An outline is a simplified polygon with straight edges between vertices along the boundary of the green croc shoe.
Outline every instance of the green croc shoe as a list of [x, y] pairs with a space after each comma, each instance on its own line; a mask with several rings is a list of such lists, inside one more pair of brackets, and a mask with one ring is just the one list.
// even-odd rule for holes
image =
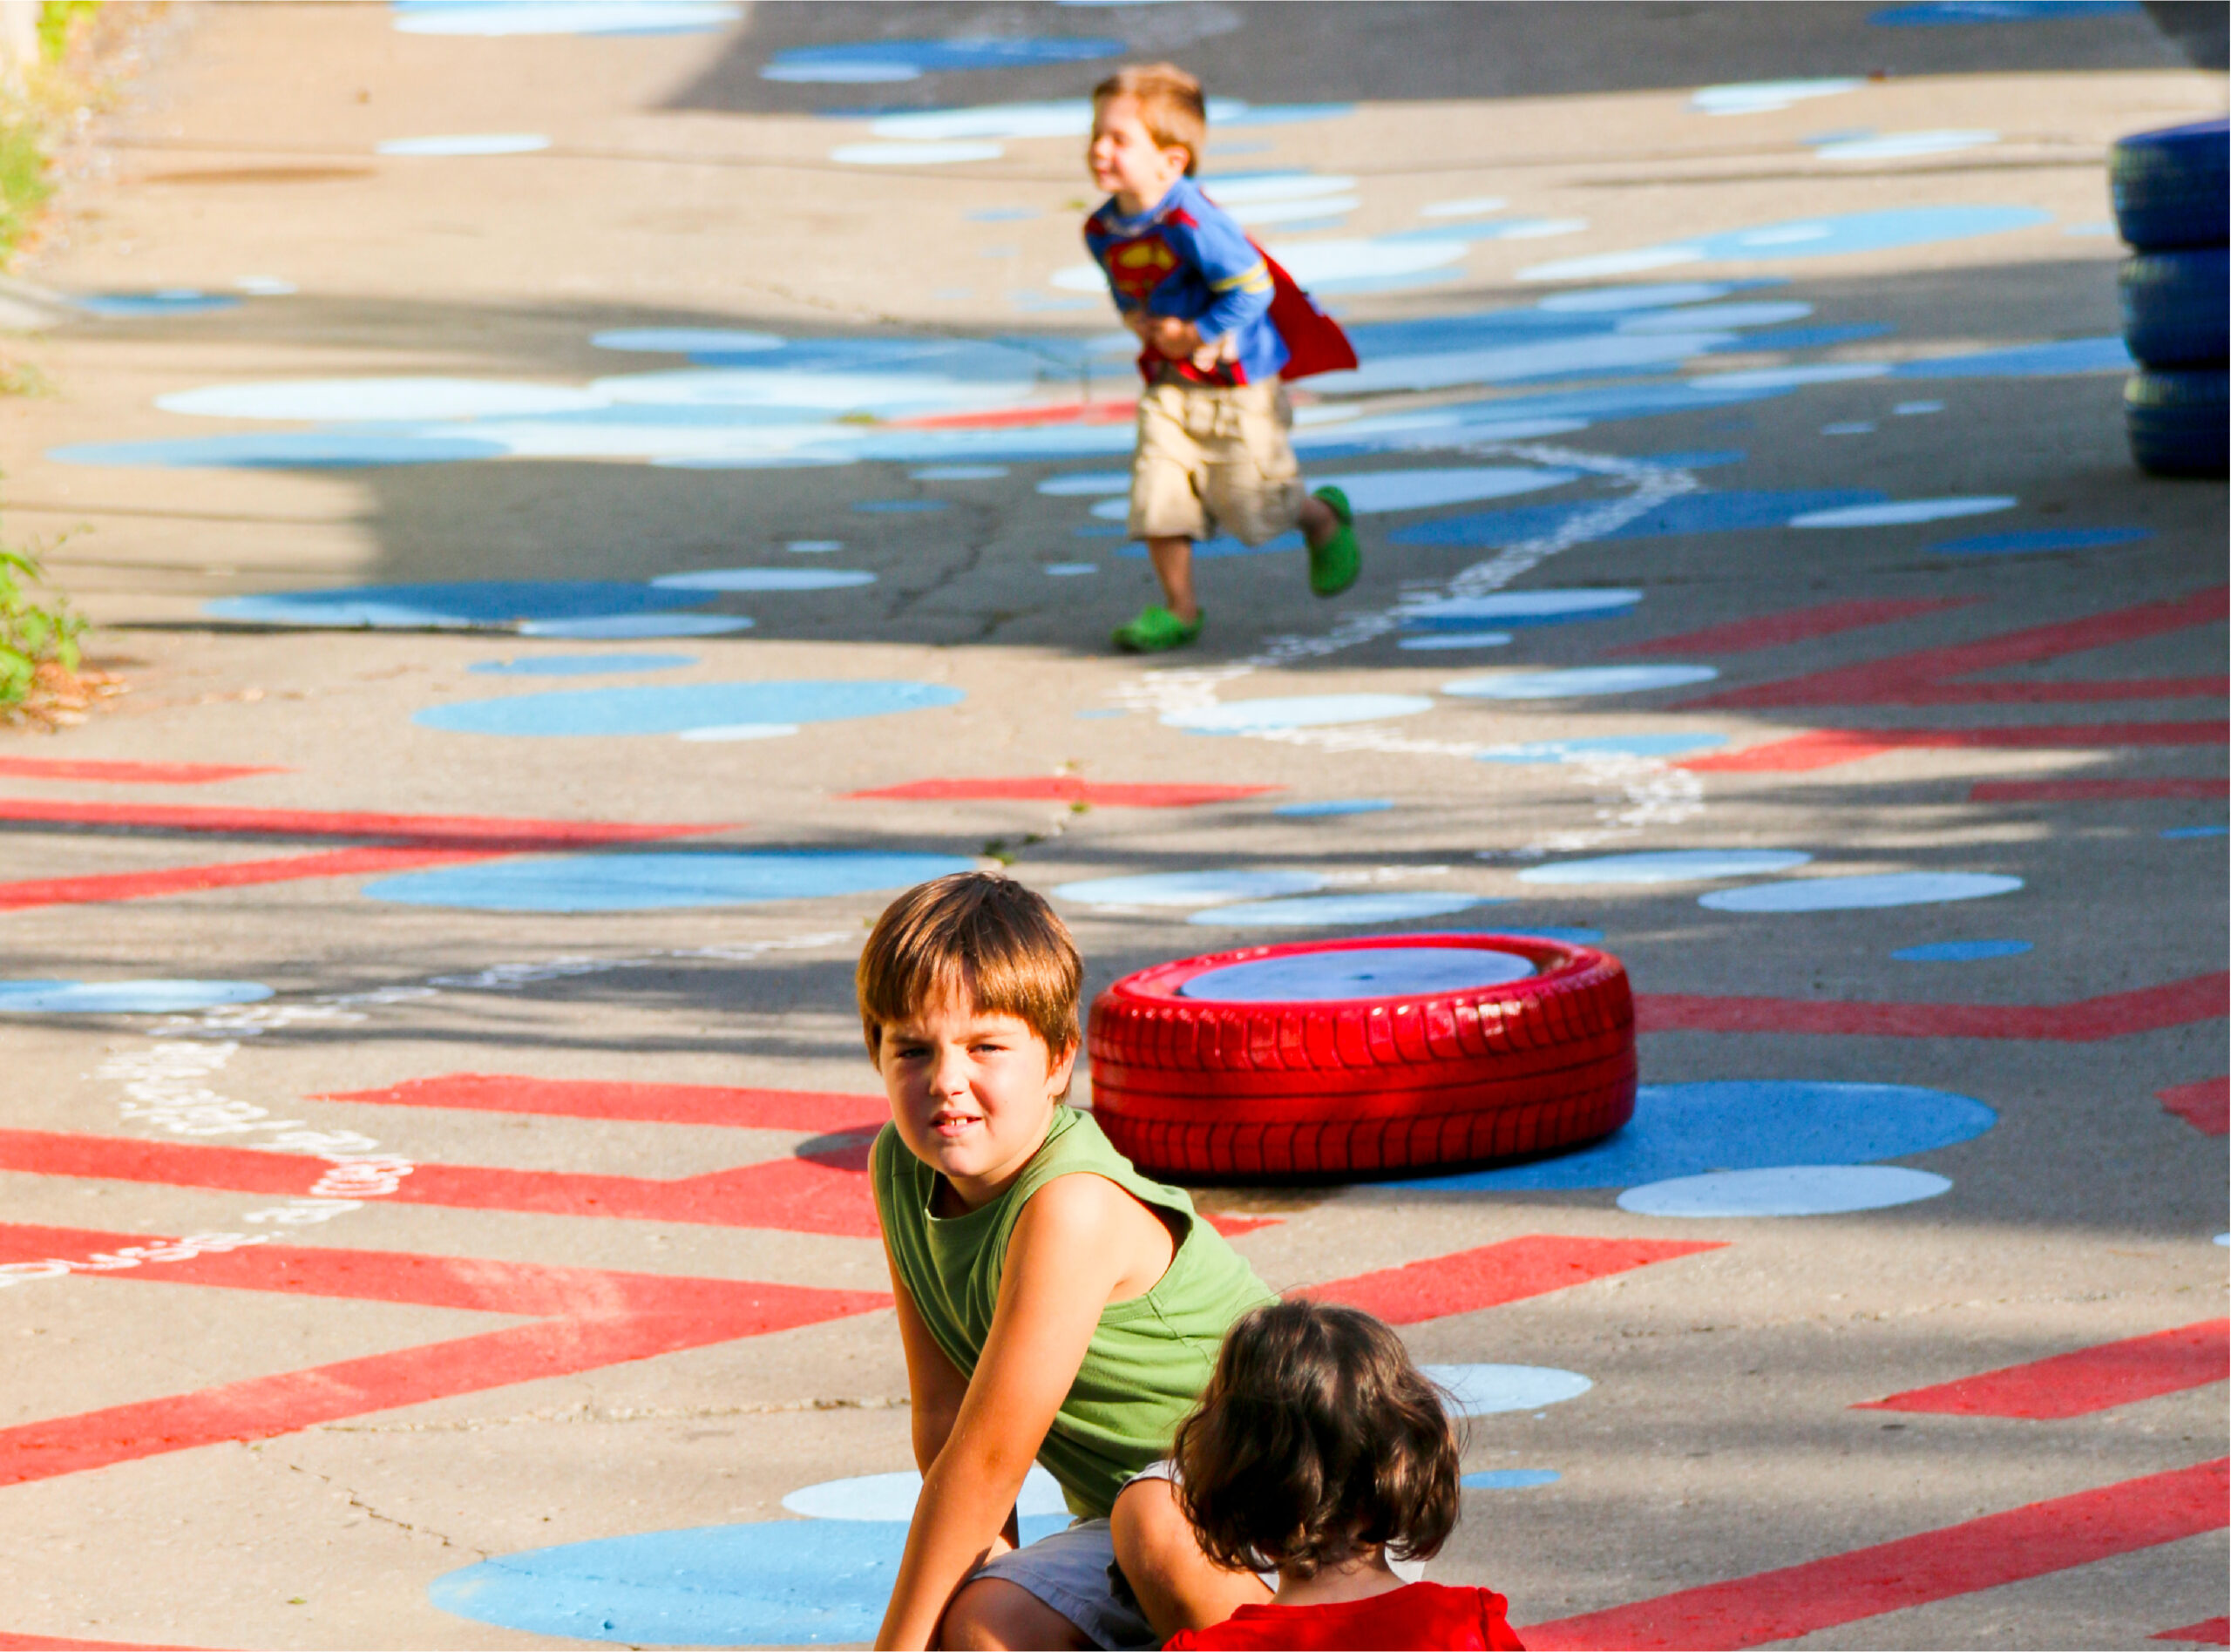
[[1120, 651], [1143, 653], [1169, 651], [1193, 644], [1200, 635], [1204, 616], [1199, 614], [1190, 623], [1179, 620], [1170, 610], [1160, 605], [1149, 605], [1135, 619], [1114, 629], [1113, 642]]
[[1328, 486], [1316, 490], [1313, 497], [1331, 509], [1340, 525], [1335, 533], [1323, 543], [1309, 546], [1309, 584], [1314, 595], [1328, 599], [1347, 590], [1356, 580], [1360, 572], [1360, 553], [1353, 526], [1353, 514], [1346, 496], [1339, 487]]

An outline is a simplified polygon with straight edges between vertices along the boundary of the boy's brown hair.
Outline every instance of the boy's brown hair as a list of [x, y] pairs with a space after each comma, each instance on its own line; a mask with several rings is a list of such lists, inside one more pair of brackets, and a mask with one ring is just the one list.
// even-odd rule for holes
[[1010, 878], [989, 872], [955, 873], [919, 884], [897, 898], [878, 918], [858, 962], [855, 982], [870, 1056], [879, 1063], [881, 1029], [934, 1002], [961, 997], [980, 1012], [1014, 1015], [1026, 1022], [1055, 1057], [1078, 1044], [1082, 964], [1070, 932], [1042, 897]]
[[1428, 1558], [1439, 1550], [1456, 1522], [1461, 1501], [1459, 1446], [1438, 1391], [1412, 1362], [1398, 1336], [1382, 1322], [1358, 1310], [1291, 1300], [1258, 1308], [1232, 1325], [1198, 1408], [1177, 1429], [1174, 1444], [1178, 1503], [1207, 1556], [1231, 1570], [1272, 1566], [1305, 1578], [1352, 1549], [1383, 1546], [1396, 1558]]
[[1095, 112], [1107, 99], [1125, 96], [1138, 105], [1142, 123], [1158, 146], [1183, 148], [1187, 153], [1186, 176], [1195, 175], [1206, 142], [1207, 120], [1204, 98], [1200, 79], [1174, 64], [1161, 63], [1126, 67], [1101, 82], [1093, 91], [1092, 102]]

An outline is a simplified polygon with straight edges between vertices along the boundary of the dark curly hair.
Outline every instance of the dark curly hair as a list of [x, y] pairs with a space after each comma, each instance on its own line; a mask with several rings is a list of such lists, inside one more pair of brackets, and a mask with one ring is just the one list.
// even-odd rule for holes
[[1353, 1548], [1383, 1546], [1397, 1558], [1427, 1558], [1441, 1548], [1459, 1517], [1460, 1446], [1439, 1391], [1415, 1366], [1397, 1335], [1380, 1319], [1350, 1308], [1287, 1300], [1256, 1309], [1231, 1326], [1201, 1403], [1175, 1432], [1179, 1505], [1208, 1557], [1231, 1569], [1272, 1566], [1305, 1578]]

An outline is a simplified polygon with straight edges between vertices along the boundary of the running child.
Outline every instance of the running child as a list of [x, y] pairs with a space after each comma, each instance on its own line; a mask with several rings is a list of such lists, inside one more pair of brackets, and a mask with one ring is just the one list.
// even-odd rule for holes
[[1192, 545], [1220, 528], [1253, 546], [1299, 525], [1308, 545], [1310, 588], [1321, 598], [1337, 595], [1356, 581], [1360, 560], [1348, 499], [1334, 486], [1306, 492], [1288, 436], [1292, 416], [1282, 379], [1356, 363], [1346, 340], [1193, 179], [1206, 138], [1205, 101], [1197, 78], [1167, 64], [1127, 68], [1095, 87], [1088, 163], [1095, 186], [1110, 195], [1085, 223], [1085, 241], [1107, 277], [1117, 309], [1143, 345], [1138, 365], [1148, 383], [1139, 403], [1128, 531], [1145, 543], [1165, 599], [1114, 632], [1116, 647], [1142, 653], [1181, 647], [1197, 640], [1203, 620], [1193, 585]]
[[1438, 1551], [1460, 1517], [1458, 1445], [1440, 1398], [1388, 1326], [1360, 1310], [1294, 1301], [1256, 1309], [1232, 1327], [1200, 1408], [1180, 1426], [1176, 1440], [1177, 1496], [1204, 1554], [1227, 1566], [1275, 1566], [1279, 1583], [1272, 1603], [1243, 1605], [1224, 1623], [1180, 1633], [1166, 1643], [1172, 1652], [1194, 1649], [1522, 1649], [1506, 1619], [1504, 1597], [1486, 1589], [1403, 1581], [1388, 1561], [1425, 1560]]
[[[878, 1647], [1144, 1648], [1271, 1595], [1253, 1572], [1214, 1565], [1197, 1545], [1167, 1478], [1172, 1431], [1200, 1398], [1231, 1324], [1272, 1295], [1182, 1193], [1140, 1176], [1087, 1115], [1063, 1104], [1079, 1046], [1080, 957], [1065, 926], [1041, 897], [1006, 877], [967, 872], [923, 884], [890, 905], [870, 935], [856, 977], [865, 1033], [893, 1114], [874, 1143], [870, 1165], [908, 1371], [914, 1453], [924, 1479]], [[1034, 1458], [1061, 1484], [1076, 1523], [1020, 1548], [1014, 1503]]]

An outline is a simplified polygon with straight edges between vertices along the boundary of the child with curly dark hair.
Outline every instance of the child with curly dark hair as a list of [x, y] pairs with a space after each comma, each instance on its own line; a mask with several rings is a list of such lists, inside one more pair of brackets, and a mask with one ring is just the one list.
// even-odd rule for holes
[[1441, 1398], [1387, 1324], [1360, 1310], [1292, 1300], [1256, 1308], [1232, 1324], [1199, 1406], [1177, 1427], [1174, 1445], [1177, 1500], [1205, 1556], [1231, 1570], [1275, 1568], [1279, 1582], [1271, 1605], [1244, 1605], [1221, 1624], [1177, 1634], [1168, 1649], [1522, 1649], [1506, 1620], [1504, 1597], [1486, 1589], [1404, 1581], [1389, 1561], [1423, 1561], [1440, 1550], [1460, 1515], [1459, 1445]]

